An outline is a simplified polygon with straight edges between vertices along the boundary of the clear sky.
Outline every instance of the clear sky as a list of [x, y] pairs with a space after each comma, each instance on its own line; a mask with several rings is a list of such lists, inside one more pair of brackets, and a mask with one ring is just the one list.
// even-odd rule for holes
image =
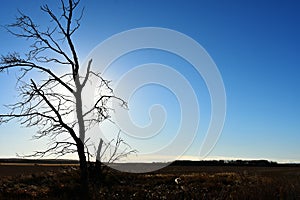
[[[224, 82], [227, 98], [227, 108], [226, 119], [222, 133], [215, 147], [207, 157], [216, 158], [268, 159], [283, 162], [300, 162], [300, 77], [300, 4], [298, 0], [278, 1], [247, 1], [231, 0], [227, 1], [177, 0], [155, 0], [151, 1], [141, 0], [101, 0], [99, 1], [82, 1], [80, 5], [85, 6], [85, 11], [81, 26], [74, 38], [81, 62], [93, 48], [107, 38], [115, 34], [129, 29], [143, 27], [162, 27], [172, 29], [183, 33], [194, 39], [205, 48], [218, 67]], [[107, 73], [109, 78], [114, 79], [120, 76], [125, 69], [146, 63], [153, 62], [167, 64], [184, 73], [192, 85], [200, 102], [201, 118], [199, 132], [192, 146], [185, 154], [186, 158], [192, 158], [197, 159], [199, 149], [209, 122], [209, 95], [201, 78], [194, 75], [185, 61], [165, 52], [150, 50], [141, 52], [134, 52], [119, 59], [114, 65], [111, 71]], [[149, 123], [147, 114], [149, 106], [156, 104], [163, 104], [169, 117], [165, 127], [167, 132], [172, 132], [178, 125], [178, 103], [170, 91], [150, 85], [144, 88], [150, 92], [144, 94], [139, 90], [129, 103], [132, 107], [131, 114], [136, 123], [142, 126]], [[35, 129], [19, 128], [17, 121], [0, 127], [0, 157], [14, 157], [16, 153], [28, 153], [41, 147], [39, 141], [30, 141]], [[48, 3], [55, 11], [58, 7], [54, 1], [5, 0], [1, 2], [0, 13], [0, 24], [4, 25], [14, 21], [18, 9], [31, 16], [40, 24], [44, 25], [48, 23], [46, 16], [40, 16], [39, 3]], [[15, 90], [15, 73], [5, 74], [0, 74], [0, 86], [1, 90], [0, 101], [0, 113], [7, 111], [2, 105], [14, 102], [17, 94]], [[0, 33], [0, 54], [15, 51], [25, 52], [30, 42], [16, 39], [1, 28]], [[135, 147], [140, 151], [151, 147], [151, 144], [138, 143]], [[167, 134], [159, 141], [164, 142], [171, 136]], [[119, 69], [120, 64], [128, 67]], [[183, 69], [178, 66], [187, 66]]]

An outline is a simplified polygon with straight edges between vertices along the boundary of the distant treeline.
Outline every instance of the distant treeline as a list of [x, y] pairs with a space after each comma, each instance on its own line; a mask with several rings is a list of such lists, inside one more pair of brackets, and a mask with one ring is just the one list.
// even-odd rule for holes
[[[176, 160], [169, 165], [174, 166], [257, 166], [266, 167], [287, 166], [296, 166], [300, 167], [300, 163], [296, 164], [290, 163], [283, 164], [271, 161], [265, 160], [205, 160], [201, 161], [181, 160]], [[7, 159], [0, 159], [0, 163], [22, 163], [43, 164], [79, 164], [79, 161], [75, 160], [61, 159], [23, 159], [13, 158], [9, 158]]]
[[0, 163], [25, 163], [42, 164], [77, 164], [80, 162], [76, 160], [58, 159], [23, 159], [13, 158], [9, 158], [7, 159], [0, 159]]
[[300, 164], [280, 164], [276, 162], [265, 160], [218, 160], [198, 161], [182, 160], [178, 160], [171, 163], [171, 166], [259, 166], [266, 167], [285, 166], [300, 166]]

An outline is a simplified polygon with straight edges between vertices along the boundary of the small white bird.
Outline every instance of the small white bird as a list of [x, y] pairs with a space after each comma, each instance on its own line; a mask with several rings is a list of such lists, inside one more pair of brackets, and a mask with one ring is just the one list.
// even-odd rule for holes
[[179, 185], [179, 183], [180, 185], [182, 181], [181, 178], [175, 178], [175, 183]]

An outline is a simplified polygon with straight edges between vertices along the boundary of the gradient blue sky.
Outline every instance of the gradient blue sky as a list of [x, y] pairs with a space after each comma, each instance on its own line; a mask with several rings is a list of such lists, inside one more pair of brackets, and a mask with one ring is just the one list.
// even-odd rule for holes
[[[134, 28], [150, 26], [174, 29], [191, 37], [203, 46], [213, 59], [218, 67], [224, 81], [227, 97], [227, 114], [224, 128], [218, 143], [210, 154], [209, 158], [218, 158], [268, 159], [279, 161], [300, 162], [300, 77], [300, 2], [295, 0], [281, 1], [232, 1], [197, 1], [167, 0], [163, 1], [155, 0], [151, 1], [141, 0], [103, 0], [99, 1], [82, 1], [85, 11], [81, 26], [74, 38], [81, 62], [93, 48], [108, 37], [119, 32]], [[34, 129], [19, 128], [19, 124], [15, 122], [0, 127], [0, 157], [14, 157], [16, 153], [28, 153], [40, 147], [39, 142], [29, 140], [34, 133]], [[55, 1], [6, 0], [1, 2], [0, 13], [0, 24], [4, 25], [14, 21], [18, 9], [30, 15], [41, 24], [47, 24], [47, 17], [40, 16], [39, 3], [48, 3], [55, 11], [57, 7]], [[138, 55], [128, 55], [126, 65], [135, 65], [147, 62], [161, 62], [175, 65], [182, 62], [168, 54], [161, 52], [149, 51], [149, 57], [145, 51], [142, 57]], [[16, 93], [14, 89], [15, 77], [14, 73], [0, 75], [0, 86], [1, 90], [0, 103], [0, 112], [5, 112], [3, 105], [15, 100]], [[15, 51], [25, 52], [29, 43], [20, 39], [16, 39], [1, 28], [0, 33], [0, 54]], [[200, 129], [199, 135], [186, 155], [196, 158], [203, 136]], [[209, 110], [203, 105], [203, 123], [208, 122]], [[174, 103], [166, 105], [166, 109], [176, 113], [176, 100]], [[192, 81], [193, 86], [204, 84], [200, 81], [196, 82]], [[146, 97], [137, 93], [136, 99]], [[209, 96], [205, 94], [203, 98], [205, 103]], [[172, 98], [172, 94], [165, 93], [168, 98]], [[184, 70], [187, 75], [193, 71]], [[158, 103], [169, 102], [168, 99]], [[114, 73], [122, 73], [116, 69]], [[140, 57], [140, 60], [133, 59]], [[141, 124], [146, 122], [141, 120]]]

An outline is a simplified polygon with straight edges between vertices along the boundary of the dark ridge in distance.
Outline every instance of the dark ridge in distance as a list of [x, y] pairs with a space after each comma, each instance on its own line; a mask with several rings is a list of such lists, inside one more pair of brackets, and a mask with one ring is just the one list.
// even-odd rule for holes
[[[263, 160], [207, 160], [201, 161], [181, 160], [177, 160], [169, 164], [171, 166], [242, 166], [275, 167], [280, 167], [284, 166], [291, 167], [300, 167], [300, 163], [278, 163], [273, 161]], [[12, 158], [0, 158], [0, 163], [19, 163], [46, 164], [79, 164], [79, 160], [59, 159], [32, 159]], [[161, 162], [154, 162], [152, 163], [135, 163], [138, 164], [164, 164]], [[135, 164], [133, 163], [115, 163], [118, 164]]]
[[177, 160], [170, 164], [172, 166], [248, 166], [267, 167], [273, 167], [292, 166], [296, 166], [300, 167], [300, 163], [278, 163], [273, 161], [263, 160], [217, 160], [199, 161], [181, 160]]
[[0, 157], [0, 163], [16, 163], [22, 164], [20, 163], [44, 164], [79, 164], [79, 161], [77, 160], [59, 159], [32, 159], [14, 158], [5, 158], [1, 159]]

